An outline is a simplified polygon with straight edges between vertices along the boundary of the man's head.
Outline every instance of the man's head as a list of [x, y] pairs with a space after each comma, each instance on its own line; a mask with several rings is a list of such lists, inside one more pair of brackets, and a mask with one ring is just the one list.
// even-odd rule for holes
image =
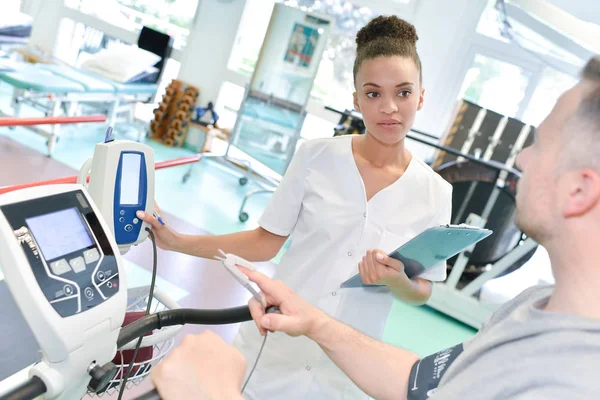
[[589, 61], [583, 72], [581, 81], [562, 95], [549, 115], [540, 125], [533, 145], [523, 150], [517, 161], [523, 172], [517, 191], [517, 223], [522, 230], [541, 244], [547, 244], [560, 233], [569, 232], [577, 226], [579, 230], [589, 224], [600, 225], [600, 56]]

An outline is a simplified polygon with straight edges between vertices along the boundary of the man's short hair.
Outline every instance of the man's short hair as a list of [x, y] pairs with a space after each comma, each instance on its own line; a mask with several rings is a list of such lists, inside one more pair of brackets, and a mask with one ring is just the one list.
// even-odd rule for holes
[[589, 61], [585, 67], [582, 74], [585, 79], [594, 80], [600, 82], [600, 56], [598, 56], [589, 60]]
[[[587, 64], [583, 70], [582, 75], [583, 79], [595, 83], [595, 88], [582, 101], [579, 108], [577, 117], [584, 118], [590, 123], [592, 124], [592, 128], [597, 131], [600, 131], [600, 61], [600, 57], [593, 57]], [[596, 140], [600, 140], [598, 136]], [[600, 134], [600, 132], [595, 133]]]
[[582, 71], [581, 76], [584, 82], [591, 83], [591, 90], [587, 92], [585, 96], [581, 101], [575, 113], [570, 119], [565, 128], [563, 137], [565, 141], [562, 151], [563, 168], [559, 168], [559, 172], [565, 168], [592, 168], [600, 173], [600, 59], [598, 56], [589, 60]]

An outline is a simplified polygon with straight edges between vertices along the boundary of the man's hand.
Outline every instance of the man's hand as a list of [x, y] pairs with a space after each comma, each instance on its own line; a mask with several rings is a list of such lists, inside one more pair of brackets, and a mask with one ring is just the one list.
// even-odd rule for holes
[[262, 305], [256, 299], [252, 298], [249, 303], [249, 307], [253, 318], [262, 335], [266, 335], [266, 331], [281, 331], [291, 336], [299, 336], [304, 335], [308, 337], [314, 336], [331, 319], [327, 315], [304, 300], [281, 282], [273, 280], [259, 272], [240, 268], [249, 278], [249, 279], [257, 284], [261, 290], [261, 294], [267, 307], [274, 306], [278, 306], [282, 314], [264, 314]]
[[406, 398], [407, 389], [411, 368], [419, 358], [414, 354], [373, 339], [328, 316], [299, 297], [281, 282], [272, 280], [261, 273], [240, 268], [262, 290], [263, 302], [268, 306], [278, 306], [282, 314], [264, 314], [263, 309], [259, 302], [253, 299], [249, 302], [252, 315], [262, 334], [268, 331], [282, 331], [292, 336], [304, 335], [316, 342], [344, 373], [370, 397], [384, 400], [391, 399]]
[[359, 264], [359, 270], [363, 283], [368, 284], [379, 284], [394, 287], [400, 287], [410, 285], [410, 280], [404, 272], [404, 266], [402, 262], [390, 257], [380, 250], [369, 250]]
[[162, 399], [166, 400], [209, 399], [243, 399], [240, 392], [246, 368], [246, 361], [240, 352], [232, 346], [226, 343], [217, 335], [209, 331], [207, 331], [199, 335], [189, 335], [185, 336], [180, 346], [174, 348], [166, 358], [151, 370], [152, 380]]
[[[154, 216], [143, 211], [137, 211], [136, 216], [143, 221], [151, 225], [152, 231], [155, 237], [157, 246], [164, 250], [171, 251], [177, 251], [177, 245], [179, 241], [179, 234], [173, 231], [166, 225], [166, 221], [161, 222]], [[161, 212], [157, 205], [155, 203], [155, 209], [157, 213]]]

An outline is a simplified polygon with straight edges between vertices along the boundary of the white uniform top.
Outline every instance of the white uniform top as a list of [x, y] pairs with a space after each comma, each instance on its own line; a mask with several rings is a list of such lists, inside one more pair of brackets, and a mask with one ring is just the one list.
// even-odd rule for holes
[[[393, 301], [393, 296], [387, 288], [363, 288], [339, 289], [342, 283], [358, 272], [358, 264], [369, 248], [390, 252], [428, 228], [450, 222], [452, 187], [424, 163], [413, 156], [405, 172], [396, 182], [379, 192], [368, 202], [362, 179], [354, 159], [352, 149], [352, 135], [332, 138], [311, 140], [300, 147], [259, 223], [262, 228], [277, 235], [291, 235], [291, 245], [276, 269], [275, 278], [282, 281], [303, 298], [328, 314], [374, 338], [380, 339]], [[293, 338], [281, 333], [269, 334], [260, 360], [245, 392], [252, 399], [270, 400], [323, 399], [362, 399], [369, 398], [354, 385], [315, 343], [304, 337]], [[256, 358], [262, 339], [253, 321], [242, 324], [234, 344], [246, 356], [250, 370]], [[421, 276], [432, 281], [443, 281], [446, 277], [445, 263], [427, 271]]]

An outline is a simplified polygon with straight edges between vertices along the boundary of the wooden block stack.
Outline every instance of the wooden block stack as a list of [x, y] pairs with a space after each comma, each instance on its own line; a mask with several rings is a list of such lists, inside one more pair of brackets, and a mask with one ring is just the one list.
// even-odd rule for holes
[[173, 80], [167, 88], [162, 100], [157, 109], [154, 110], [155, 117], [150, 126], [152, 138], [169, 146], [180, 147], [184, 144], [195, 109], [195, 105], [200, 91], [195, 87], [178, 80]]

